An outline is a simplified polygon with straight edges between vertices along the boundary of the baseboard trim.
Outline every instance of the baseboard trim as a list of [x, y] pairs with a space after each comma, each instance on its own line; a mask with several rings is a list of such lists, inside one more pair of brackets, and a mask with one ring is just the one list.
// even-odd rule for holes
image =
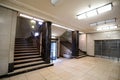
[[79, 49], [79, 51], [85, 54], [87, 54], [87, 52]]
[[87, 56], [92, 57], [96, 57], [93, 55], [88, 55], [87, 53]]

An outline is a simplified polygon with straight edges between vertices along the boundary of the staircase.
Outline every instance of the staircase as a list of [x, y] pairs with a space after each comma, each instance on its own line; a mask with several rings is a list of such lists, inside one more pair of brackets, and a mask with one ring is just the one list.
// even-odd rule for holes
[[84, 57], [88, 56], [87, 55], [85, 51], [83, 51], [79, 50], [79, 56], [75, 58], [77, 58], [78, 59]]
[[60, 43], [66, 47], [71, 51], [72, 51], [72, 43], [71, 43], [68, 41], [60, 41]]
[[9, 75], [19, 74], [22, 73], [38, 69], [48, 67], [53, 65], [54, 64], [49, 64], [42, 60], [42, 57], [41, 57], [38, 49], [35, 44], [31, 41], [26, 40], [23, 38], [16, 38], [15, 43], [15, 47], [14, 62], [14, 72], [10, 72]]

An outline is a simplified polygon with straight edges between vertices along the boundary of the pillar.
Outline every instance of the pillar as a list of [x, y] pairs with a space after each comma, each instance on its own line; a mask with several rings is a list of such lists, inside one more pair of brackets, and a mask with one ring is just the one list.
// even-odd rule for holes
[[72, 57], [76, 57], [79, 56], [79, 31], [72, 31]]
[[48, 21], [45, 21], [42, 26], [42, 50], [41, 55], [43, 59], [46, 63], [50, 63], [50, 59], [51, 45], [51, 25], [52, 23]]

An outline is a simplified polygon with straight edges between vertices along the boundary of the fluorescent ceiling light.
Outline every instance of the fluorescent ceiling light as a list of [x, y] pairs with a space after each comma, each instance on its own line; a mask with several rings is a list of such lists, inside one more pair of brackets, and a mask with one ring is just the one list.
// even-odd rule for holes
[[80, 32], [78, 33], [84, 33], [82, 32], [78, 31]]
[[102, 28], [97, 28], [97, 31], [102, 31]]
[[54, 36], [50, 36], [55, 39], [57, 37]]
[[35, 20], [41, 22], [43, 22], [43, 20], [36, 18], [32, 18]]
[[106, 5], [97, 9], [98, 13], [102, 13], [112, 10], [112, 4], [107, 4], [109, 5]]
[[101, 28], [104, 30], [109, 30], [110, 29], [109, 26], [106, 26]]
[[116, 29], [118, 27], [116, 26], [111, 26], [110, 29]]
[[75, 31], [73, 29], [69, 28], [56, 24], [52, 23], [52, 25], [58, 27], [66, 29], [71, 31]]
[[105, 5], [94, 9], [90, 11], [85, 12], [81, 14], [78, 14], [77, 17], [79, 20], [82, 19], [84, 19], [88, 17], [92, 17], [104, 12], [106, 12], [112, 10], [112, 3]]
[[115, 19], [107, 20], [106, 19], [106, 23], [115, 23], [116, 21], [116, 17]]
[[92, 23], [89, 25], [93, 27], [97, 26], [97, 23]]
[[97, 11], [96, 10], [92, 10], [92, 11], [87, 12], [87, 17], [92, 17], [97, 15]]
[[112, 19], [111, 19], [98, 22], [92, 23], [91, 22], [90, 26], [96, 26], [107, 25], [111, 25], [112, 26], [116, 24], [116, 18]]
[[32, 19], [34, 18], [32, 17], [24, 14], [20, 14], [20, 16], [25, 18]]
[[[34, 19], [30, 22], [33, 23], [35, 23], [35, 21], [42, 22], [40, 23], [44, 22], [44, 20], [32, 17], [24, 14], [20, 14], [20, 16], [25, 18], [32, 19]], [[34, 21], [33, 22], [33, 20], [34, 20]]]
[[86, 14], [84, 13], [85, 14], [78, 15], [77, 18], [80, 19], [85, 19], [86, 18]]
[[113, 30], [117, 28], [117, 26], [101, 26], [103, 27], [99, 27], [98, 26], [97, 31], [104, 31], [109, 30]]
[[38, 22], [39, 25], [42, 25], [43, 22]]
[[105, 21], [101, 21], [96, 23], [98, 24], [96, 25], [103, 25], [107, 23]]

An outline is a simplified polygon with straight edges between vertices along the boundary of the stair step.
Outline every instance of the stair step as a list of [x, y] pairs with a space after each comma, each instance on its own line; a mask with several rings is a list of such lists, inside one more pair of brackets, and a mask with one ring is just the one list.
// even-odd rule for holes
[[19, 51], [15, 51], [15, 53], [23, 53], [34, 52], [40, 52], [37, 50], [21, 50]]
[[29, 44], [31, 43], [23, 43], [25, 44], [15, 44], [15, 46], [29, 46], [34, 45], [36, 44], [31, 44], [33, 43]]
[[77, 59], [88, 56], [84, 54], [83, 55], [79, 55], [77, 58]]
[[37, 55], [41, 55], [38, 53], [20, 53], [18, 54], [14, 54], [14, 57], [26, 56]]
[[15, 48], [36, 48], [36, 46], [15, 46]]
[[21, 64], [14, 65], [14, 70], [27, 67], [32, 66], [39, 65], [45, 63], [45, 61], [35, 61], [37, 62], [33, 62]]
[[40, 65], [32, 66], [28, 67], [15, 70], [13, 71], [15, 72], [11, 72], [7, 74], [7, 76], [11, 76], [23, 73], [29, 72], [34, 70], [41, 69], [47, 67], [53, 66], [53, 64], [42, 64]]
[[20, 57], [22, 56], [18, 57], [16, 57], [14, 58], [15, 62], [17, 60], [25, 59], [38, 58], [41, 56], [39, 55], [33, 55], [31, 56], [24, 56]]
[[39, 50], [36, 48], [30, 48], [32, 47], [28, 48], [27, 47], [25, 48], [15, 48], [15, 51], [26, 50]]
[[33, 41], [21, 40], [15, 40], [15, 43], [33, 43]]
[[32, 59], [28, 59], [15, 61], [14, 62], [15, 66], [17, 64], [27, 63], [31, 62], [38, 61], [42, 60], [42, 58], [34, 58]]

